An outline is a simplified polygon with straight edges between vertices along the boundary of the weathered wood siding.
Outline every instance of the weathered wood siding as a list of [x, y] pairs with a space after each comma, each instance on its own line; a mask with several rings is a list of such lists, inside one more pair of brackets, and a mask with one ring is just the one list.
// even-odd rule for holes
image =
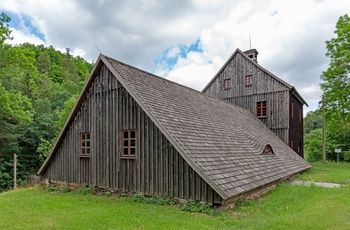
[[[141, 192], [147, 194], [163, 196], [172, 196], [183, 199], [194, 199], [211, 203], [223, 203], [222, 198], [194, 171], [125, 89], [105, 66], [102, 66], [81, 107], [58, 150], [48, 167], [43, 173], [43, 177], [48, 179], [73, 183], [96, 185], [125, 192]], [[122, 129], [136, 129], [136, 159], [121, 159], [121, 133]], [[79, 132], [91, 132], [91, 158], [81, 158], [79, 154]]]
[[[300, 102], [295, 96], [291, 95], [290, 96], [290, 132], [289, 137], [290, 135], [290, 141], [293, 140], [293, 150], [298, 153], [301, 157], [304, 157], [303, 140], [303, 106]], [[292, 106], [294, 102], [294, 116], [292, 116]]]
[[[287, 144], [289, 144], [289, 101], [289, 88], [265, 71], [254, 64], [240, 53], [237, 53], [206, 89], [203, 93], [222, 99], [239, 106], [247, 108], [254, 114], [256, 114], [256, 103], [260, 101], [267, 101], [267, 118], [260, 118], [261, 121]], [[231, 79], [232, 83], [232, 87], [229, 89], [224, 89], [224, 79]], [[249, 87], [245, 85], [245, 76], [251, 75], [252, 83]]]

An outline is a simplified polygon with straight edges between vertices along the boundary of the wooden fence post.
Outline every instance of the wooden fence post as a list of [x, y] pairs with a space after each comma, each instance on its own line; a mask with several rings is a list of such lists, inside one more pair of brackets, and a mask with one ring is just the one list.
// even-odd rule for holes
[[17, 174], [17, 167], [16, 169], [17, 165], [16, 167], [17, 161], [17, 156], [18, 155], [14, 154], [14, 187], [12, 188], [16, 189], [17, 187], [17, 180], [16, 182]]

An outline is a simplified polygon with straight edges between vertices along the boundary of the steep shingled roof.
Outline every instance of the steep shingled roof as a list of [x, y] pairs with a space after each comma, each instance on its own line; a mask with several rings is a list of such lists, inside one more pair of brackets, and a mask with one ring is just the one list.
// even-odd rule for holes
[[[102, 59], [107, 61], [110, 68], [117, 78], [140, 105], [194, 170], [225, 199], [235, 196], [310, 168], [310, 164], [300, 157], [252, 114], [247, 110], [183, 86], [148, 73], [105, 56]], [[267, 144], [271, 145], [274, 154], [262, 155], [263, 149]]]
[[[117, 79], [152, 120], [192, 168], [225, 200], [235, 196], [274, 182], [310, 168], [309, 164], [300, 157], [246, 109], [239, 107], [197, 91], [151, 74], [103, 55], [100, 55], [90, 77], [72, 111], [59, 137], [50, 154], [38, 172], [39, 176], [45, 171], [64, 137], [80, 106], [101, 65], [105, 64]], [[274, 154], [261, 154], [268, 143], [272, 148]]]

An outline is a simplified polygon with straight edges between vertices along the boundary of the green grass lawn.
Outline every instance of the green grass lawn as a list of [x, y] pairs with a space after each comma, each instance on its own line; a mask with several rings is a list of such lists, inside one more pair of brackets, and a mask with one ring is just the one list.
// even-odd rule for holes
[[344, 184], [350, 184], [350, 163], [332, 163], [328, 162], [325, 164], [324, 164], [320, 162], [316, 163], [313, 163], [312, 166], [313, 166], [308, 172], [298, 176], [298, 179], [311, 181], [318, 182], [330, 182]]
[[[89, 195], [83, 195], [77, 192], [61, 193], [52, 193], [40, 188], [29, 188], [6, 192], [0, 194], [0, 229], [350, 229], [350, 185], [348, 184], [340, 188], [325, 188], [313, 186], [298, 186], [285, 183], [280, 185], [264, 197], [254, 201], [243, 201], [238, 203], [235, 209], [226, 211], [225, 215], [217, 217], [196, 213], [182, 212], [178, 206], [160, 206], [133, 202], [131, 199]], [[304, 180], [336, 182], [344, 184], [349, 181], [350, 171], [350, 164], [317, 164], [310, 170], [297, 178]]]

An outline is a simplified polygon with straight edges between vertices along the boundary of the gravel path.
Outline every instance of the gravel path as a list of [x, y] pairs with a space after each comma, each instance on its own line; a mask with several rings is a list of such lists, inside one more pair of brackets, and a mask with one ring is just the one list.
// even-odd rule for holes
[[312, 182], [306, 181], [294, 180], [290, 182], [292, 183], [290, 184], [296, 185], [300, 185], [311, 186], [309, 185], [313, 184], [317, 186], [329, 188], [338, 188], [343, 186], [340, 184], [324, 182]]

